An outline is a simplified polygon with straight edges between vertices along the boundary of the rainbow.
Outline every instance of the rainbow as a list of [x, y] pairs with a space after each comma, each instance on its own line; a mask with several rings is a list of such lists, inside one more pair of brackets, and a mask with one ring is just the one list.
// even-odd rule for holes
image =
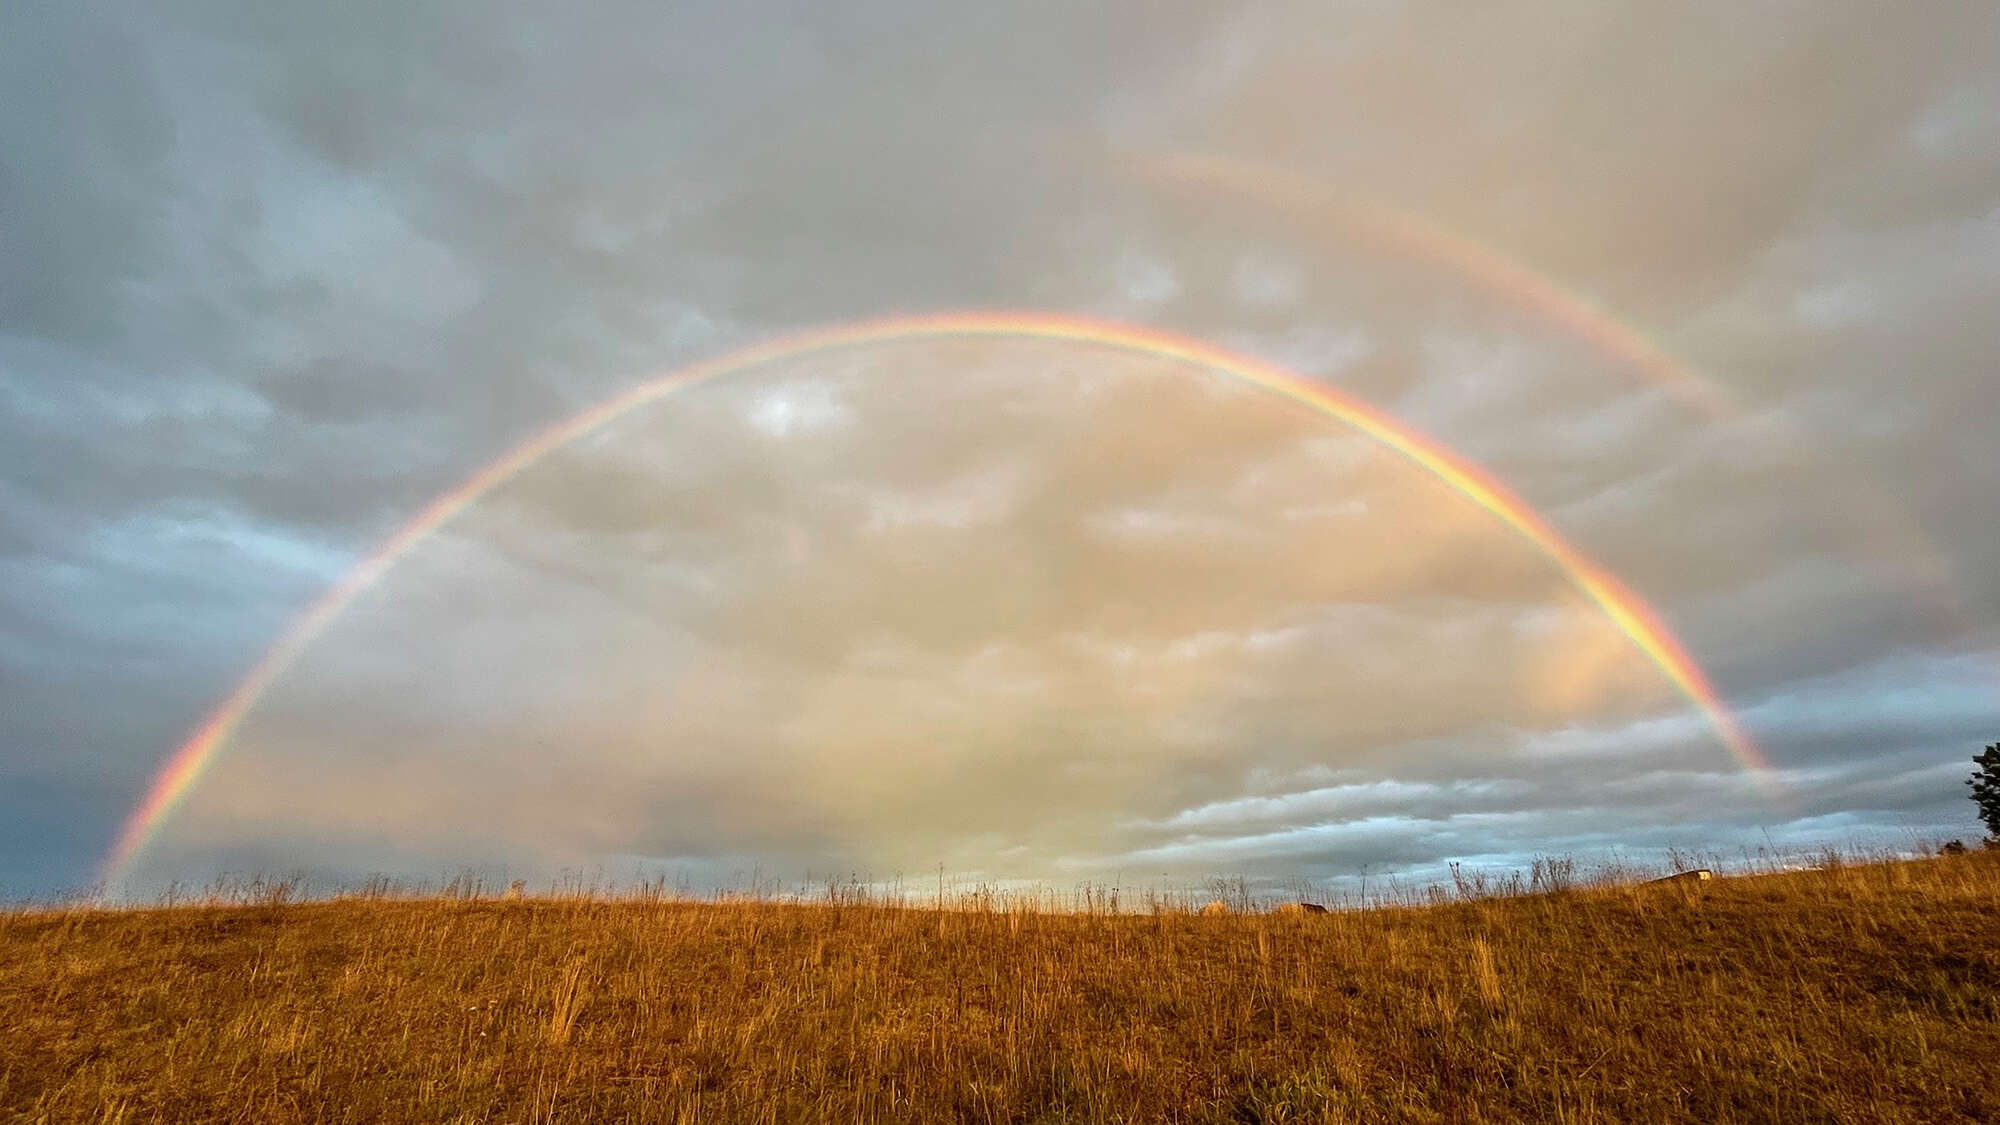
[[1308, 177], [1283, 169], [1222, 155], [1186, 152], [1126, 157], [1146, 178], [1166, 183], [1200, 185], [1243, 196], [1302, 218], [1328, 221], [1348, 240], [1440, 267], [1533, 318], [1581, 342], [1619, 366], [1648, 378], [1685, 406], [1709, 417], [1732, 417], [1741, 412], [1730, 391], [1673, 357], [1643, 334], [1545, 274], [1421, 216], [1388, 203], [1334, 190]]
[[[1743, 421], [1745, 409], [1729, 389], [1665, 350], [1647, 334], [1546, 273], [1418, 213], [1323, 182], [1285, 168], [1235, 156], [1198, 152], [1136, 153], [1112, 153], [1112, 160], [1146, 182], [1169, 188], [1212, 190], [1273, 209], [1306, 226], [1322, 225], [1343, 241], [1432, 266], [1590, 349], [1619, 369], [1633, 373], [1659, 387], [1680, 406], [1709, 419]], [[1906, 587], [1934, 621], [1954, 630], [1963, 628], [1969, 613], [1957, 567], [1881, 485], [1820, 459], [1814, 471], [1830, 481], [1821, 494], [1838, 498], [1837, 527], [1858, 535], [1870, 569], [1888, 584]], [[1751, 419], [1771, 436], [1810, 456], [1825, 445], [1779, 413]]]
[[1487, 472], [1438, 443], [1352, 396], [1260, 360], [1161, 330], [1061, 315], [1027, 312], [967, 312], [869, 320], [787, 336], [709, 359], [642, 384], [532, 436], [430, 503], [350, 570], [291, 624], [240, 683], [169, 757], [125, 823], [102, 869], [107, 887], [124, 876], [176, 806], [187, 796], [259, 699], [348, 606], [424, 539], [492, 490], [556, 450], [638, 407], [692, 386], [771, 363], [837, 350], [902, 341], [951, 338], [1019, 338], [1082, 343], [1219, 371], [1345, 423], [1409, 460], [1488, 512], [1536, 547], [1702, 712], [1715, 734], [1740, 764], [1768, 785], [1769, 763], [1698, 666], [1651, 606], [1571, 545], [1535, 511]]

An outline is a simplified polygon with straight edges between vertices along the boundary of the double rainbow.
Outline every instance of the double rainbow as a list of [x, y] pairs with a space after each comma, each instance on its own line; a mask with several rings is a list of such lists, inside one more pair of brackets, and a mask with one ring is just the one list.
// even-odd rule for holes
[[1706, 676], [1654, 610], [1615, 577], [1571, 545], [1533, 509], [1485, 471], [1446, 447], [1353, 397], [1261, 360], [1161, 330], [1045, 313], [984, 312], [942, 314], [873, 320], [791, 335], [713, 358], [645, 383], [538, 433], [507, 452], [428, 505], [353, 568], [290, 625], [247, 676], [168, 759], [124, 825], [102, 871], [107, 886], [122, 878], [174, 809], [183, 801], [263, 694], [349, 605], [425, 538], [488, 493], [550, 453], [637, 408], [685, 388], [775, 362], [839, 350], [903, 341], [956, 338], [1022, 338], [1087, 344], [1205, 368], [1225, 374], [1345, 423], [1406, 458], [1497, 518], [1541, 551], [1702, 713], [1720, 741], [1743, 767], [1768, 783], [1769, 764], [1754, 740], [1733, 716]]
[[[1238, 209], [1245, 203], [1288, 220], [1294, 229], [1431, 267], [1530, 319], [1589, 348], [1615, 368], [1643, 378], [1681, 406], [1704, 418], [1737, 422], [1746, 420], [1743, 406], [1728, 388], [1669, 352], [1636, 325], [1622, 319], [1556, 277], [1419, 213], [1276, 165], [1218, 152], [1111, 153], [1114, 165], [1157, 189], [1216, 193]], [[1836, 531], [1856, 538], [1870, 568], [1888, 584], [1908, 590], [1936, 622], [1957, 629], [1969, 613], [1957, 567], [1880, 483], [1841, 468], [1817, 453], [1825, 444], [1786, 415], [1766, 412], [1753, 419], [1771, 437], [1815, 461], [1814, 471], [1830, 480], [1822, 495], [1837, 497]]]

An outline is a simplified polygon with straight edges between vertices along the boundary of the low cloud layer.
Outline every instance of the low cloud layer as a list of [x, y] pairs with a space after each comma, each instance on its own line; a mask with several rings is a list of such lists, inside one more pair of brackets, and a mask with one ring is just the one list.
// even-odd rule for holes
[[[844, 319], [959, 307], [1036, 308], [1150, 324], [1268, 358], [1376, 404], [1485, 466], [1660, 610], [1770, 752], [1782, 797], [1748, 779], [1685, 700], [1537, 551], [1486, 513], [1365, 437], [1211, 372], [1076, 343], [906, 340], [773, 365], [663, 400], [540, 462], [425, 542], [343, 615], [264, 699], [135, 872], [136, 889], [246, 868], [427, 874], [448, 866], [853, 872], [1053, 881], [1428, 872], [1447, 860], [1975, 831], [1959, 777], [2000, 726], [2000, 535], [1991, 519], [2000, 253], [2000, 28], [1988, 7], [1487, 6], [1478, 11], [1160, 4], [963, 10], [904, 4], [615, 6], [554, 20], [530, 5], [363, 5], [282, 14], [195, 3], [18, 5], [0, 28], [0, 894], [36, 896], [86, 884], [161, 761], [307, 604], [429, 500], [522, 439], [649, 376], [782, 332]], [[1717, 383], [1739, 408], [1706, 414], [1495, 275], [1337, 218], [1367, 200], [1561, 290]], [[1296, 188], [1284, 204], [1229, 182], [1158, 174], [1197, 153]]]

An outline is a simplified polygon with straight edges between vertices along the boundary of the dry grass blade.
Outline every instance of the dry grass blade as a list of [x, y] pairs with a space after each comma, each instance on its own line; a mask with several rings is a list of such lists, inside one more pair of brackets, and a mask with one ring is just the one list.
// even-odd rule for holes
[[560, 1045], [569, 1042], [577, 1020], [589, 999], [586, 977], [587, 963], [580, 958], [571, 961], [563, 969], [554, 989], [550, 1016], [545, 1031], [545, 1038], [550, 1043]]

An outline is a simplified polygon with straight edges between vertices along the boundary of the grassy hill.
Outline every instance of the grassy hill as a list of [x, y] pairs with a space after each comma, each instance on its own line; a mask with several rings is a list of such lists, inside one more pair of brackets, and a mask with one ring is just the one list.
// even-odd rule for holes
[[1962, 856], [1670, 885], [1624, 886], [1303, 917], [944, 912], [880, 907], [582, 901], [340, 901], [291, 905], [0, 913], [0, 1120], [93, 1122], [1032, 1121], [2000, 1122], [2000, 852]]

